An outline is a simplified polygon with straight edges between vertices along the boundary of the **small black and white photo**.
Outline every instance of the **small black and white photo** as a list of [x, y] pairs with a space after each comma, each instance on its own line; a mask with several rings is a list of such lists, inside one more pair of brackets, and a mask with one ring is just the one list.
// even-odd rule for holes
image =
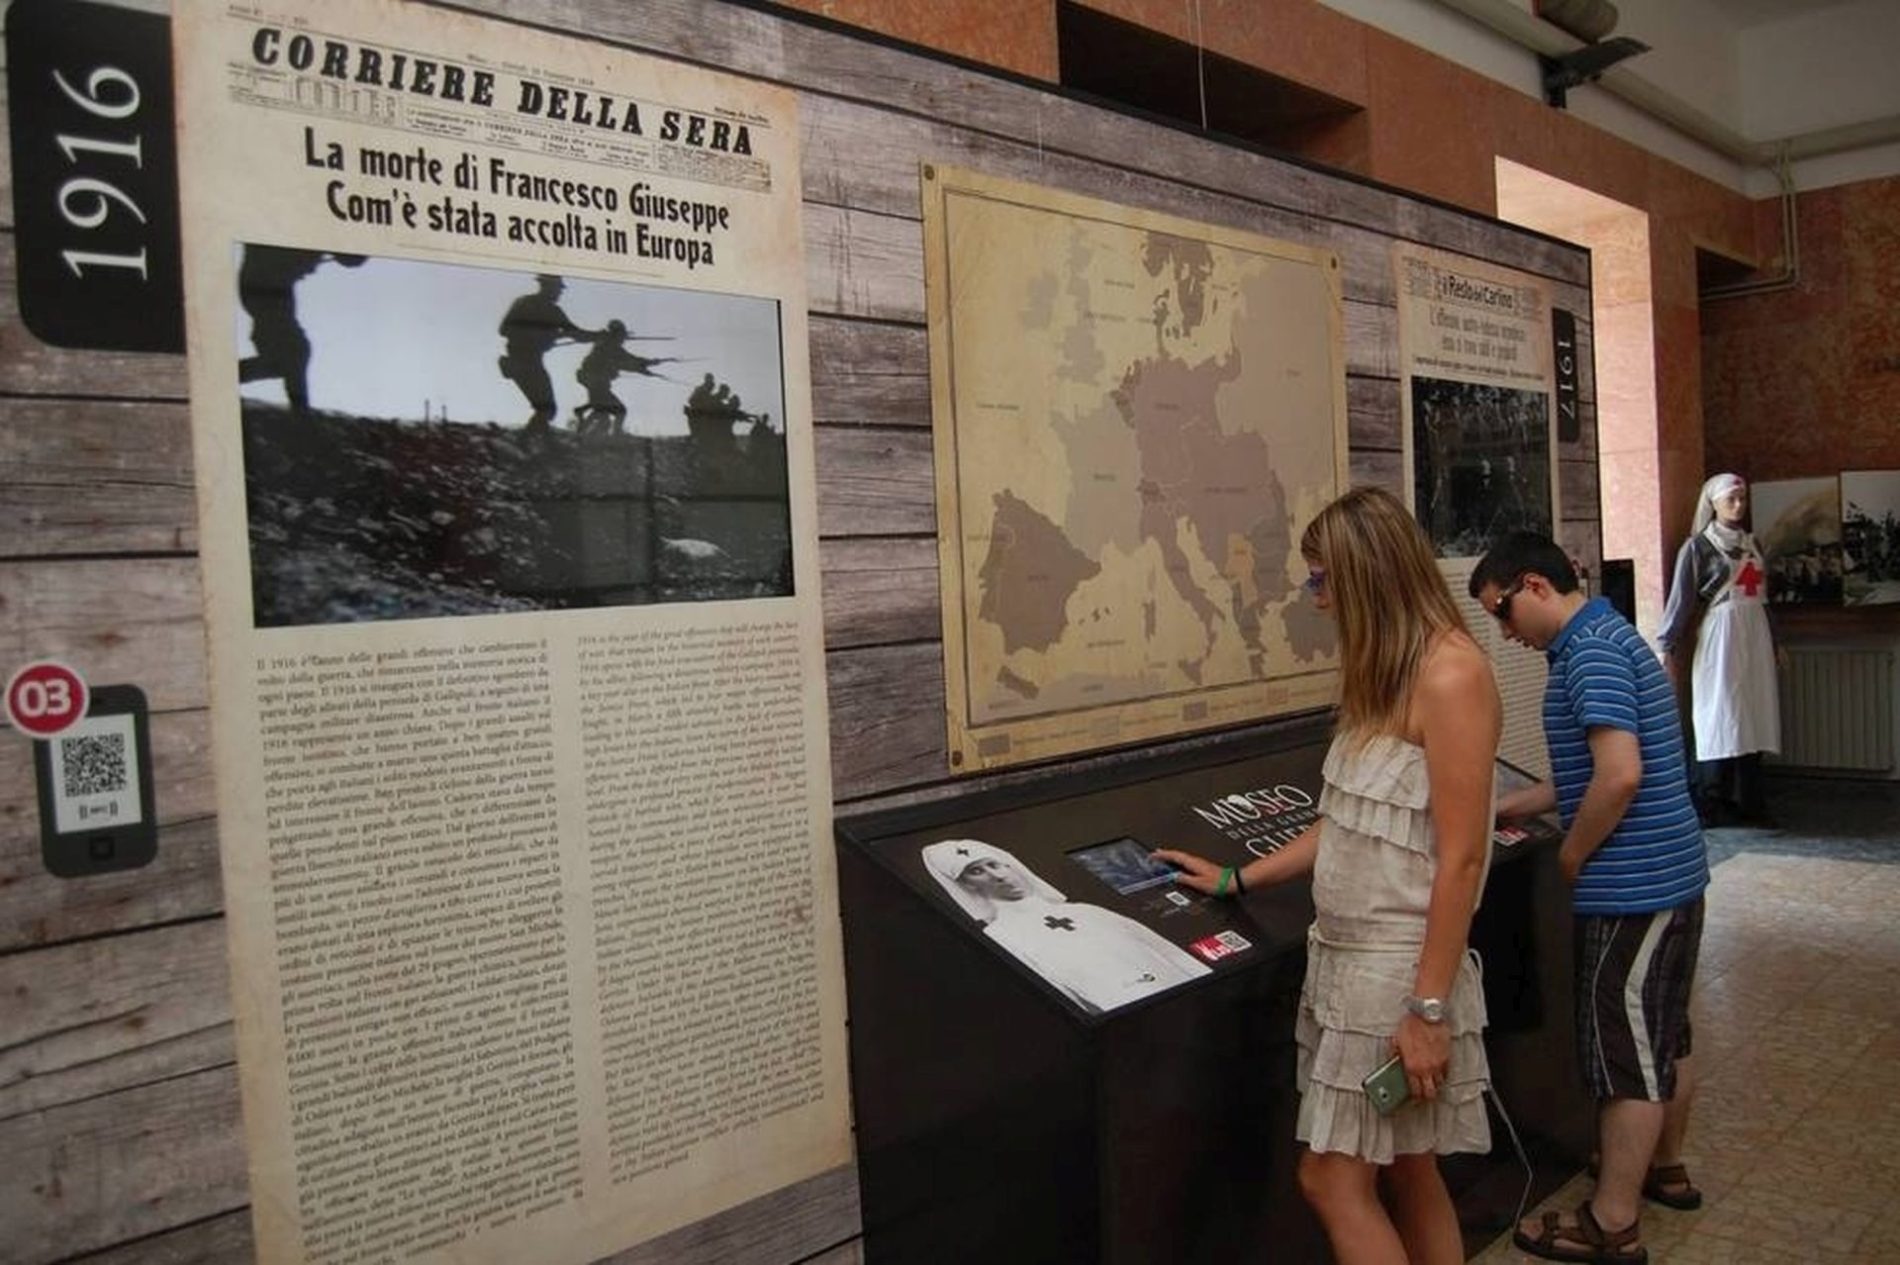
[[1844, 601], [1855, 606], [1900, 603], [1900, 470], [1880, 471], [1844, 471], [1839, 476], [1844, 574]]
[[1508, 532], [1525, 529], [1549, 535], [1554, 530], [1550, 394], [1415, 375], [1410, 381], [1415, 512], [1441, 558], [1479, 557]]
[[237, 346], [254, 622], [262, 627], [790, 596], [794, 591], [780, 314], [774, 299], [244, 242], [238, 246]]
[[1843, 597], [1844, 556], [1842, 534], [1840, 483], [1834, 476], [1757, 482], [1748, 488], [1752, 529], [1768, 572], [1768, 601], [1777, 604], [1804, 603], [1839, 604]]
[[920, 850], [922, 865], [954, 905], [982, 927], [982, 933], [1087, 1013], [1098, 1015], [1210, 973], [1210, 968], [1150, 928], [1114, 910], [1087, 902], [1073, 901], [1005, 848], [971, 838], [933, 841]]

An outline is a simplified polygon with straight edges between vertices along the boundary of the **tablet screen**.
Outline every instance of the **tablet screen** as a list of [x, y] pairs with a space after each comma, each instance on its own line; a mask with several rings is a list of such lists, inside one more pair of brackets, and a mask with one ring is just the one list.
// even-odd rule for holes
[[1069, 851], [1067, 855], [1093, 875], [1118, 893], [1125, 895], [1172, 882], [1176, 869], [1154, 857], [1150, 848], [1136, 839], [1123, 837]]

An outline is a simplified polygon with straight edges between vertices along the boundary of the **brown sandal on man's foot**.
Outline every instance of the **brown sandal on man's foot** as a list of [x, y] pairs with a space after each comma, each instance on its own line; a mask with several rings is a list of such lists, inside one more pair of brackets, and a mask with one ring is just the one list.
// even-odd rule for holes
[[[1701, 1208], [1703, 1201], [1703, 1194], [1688, 1177], [1685, 1165], [1678, 1163], [1654, 1166], [1647, 1170], [1641, 1193], [1648, 1200], [1676, 1210], [1691, 1211]], [[1592, 1153], [1587, 1168], [1592, 1179], [1599, 1177], [1599, 1155]]]
[[1645, 1198], [1676, 1210], [1689, 1211], [1700, 1208], [1703, 1202], [1702, 1192], [1691, 1182], [1684, 1165], [1676, 1163], [1652, 1167], [1648, 1172], [1641, 1190]]
[[1640, 1219], [1619, 1231], [1609, 1233], [1597, 1222], [1589, 1202], [1585, 1201], [1576, 1210], [1574, 1223], [1563, 1224], [1561, 1214], [1555, 1211], [1544, 1212], [1537, 1236], [1526, 1235], [1521, 1228], [1513, 1229], [1513, 1243], [1518, 1249], [1541, 1259], [1563, 1262], [1580, 1262], [1589, 1265], [1648, 1265], [1648, 1253], [1640, 1241]]

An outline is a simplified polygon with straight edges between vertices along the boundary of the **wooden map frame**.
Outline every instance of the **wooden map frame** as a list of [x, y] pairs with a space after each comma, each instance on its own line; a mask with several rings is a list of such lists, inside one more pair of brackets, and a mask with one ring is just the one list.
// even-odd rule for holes
[[[1337, 496], [1348, 484], [1347, 430], [1342, 269], [1339, 257], [1332, 251], [1041, 187], [927, 163], [922, 166], [926, 307], [929, 338], [948, 751], [951, 769], [967, 773], [1228, 726], [1332, 705], [1337, 700], [1337, 662], [1330, 652], [1316, 669], [989, 723], [974, 718], [968, 664], [967, 602], [959, 475], [959, 425], [953, 352], [955, 337], [947, 201], [961, 194], [1171, 236], [1320, 269], [1327, 297], [1326, 364], [1308, 367], [1330, 386], [1332, 480], [1313, 509]], [[1289, 521], [1295, 539], [1305, 523]]]

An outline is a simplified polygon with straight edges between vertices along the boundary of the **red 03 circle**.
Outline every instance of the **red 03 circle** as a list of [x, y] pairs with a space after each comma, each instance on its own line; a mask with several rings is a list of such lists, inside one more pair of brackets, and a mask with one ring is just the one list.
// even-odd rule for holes
[[81, 676], [65, 664], [50, 659], [26, 664], [10, 677], [5, 688], [5, 706], [8, 721], [23, 733], [41, 739], [56, 737], [86, 716], [90, 694]]

